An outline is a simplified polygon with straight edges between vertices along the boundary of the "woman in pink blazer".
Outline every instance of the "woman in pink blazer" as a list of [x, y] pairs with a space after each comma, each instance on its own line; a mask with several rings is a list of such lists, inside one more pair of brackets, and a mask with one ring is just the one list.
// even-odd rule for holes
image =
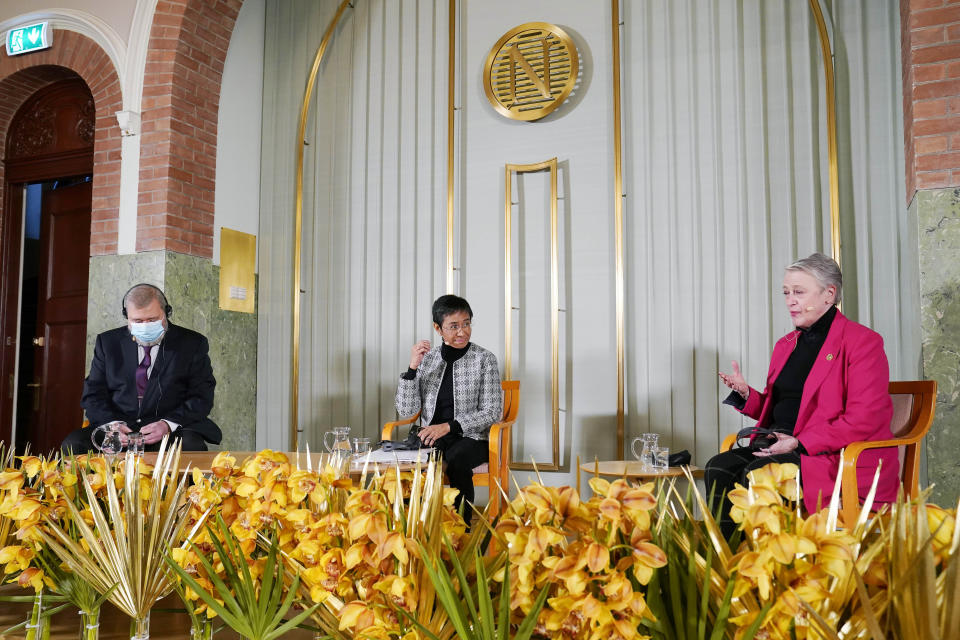
[[[838, 263], [819, 252], [788, 266], [784, 275], [783, 290], [786, 306], [796, 329], [775, 343], [764, 391], [749, 388], [735, 360], [732, 364], [733, 374], [719, 374], [724, 384], [733, 390], [725, 402], [758, 422], [748, 446], [729, 450], [712, 458], [706, 465], [705, 480], [708, 492], [713, 491], [713, 509], [722, 501], [721, 526], [729, 537], [736, 527], [729, 519], [730, 502], [724, 496], [738, 483], [746, 486], [748, 472], [771, 462], [799, 464], [804, 504], [809, 513], [830, 500], [839, 468], [841, 449], [854, 441], [891, 439], [892, 404], [888, 393], [889, 369], [880, 334], [848, 319], [835, 306], [840, 299], [842, 279]], [[897, 448], [884, 448], [865, 451], [858, 459], [858, 482], [861, 499], [870, 489], [878, 463], [882, 465], [876, 500], [881, 503], [895, 500], [898, 488], [899, 464]]]

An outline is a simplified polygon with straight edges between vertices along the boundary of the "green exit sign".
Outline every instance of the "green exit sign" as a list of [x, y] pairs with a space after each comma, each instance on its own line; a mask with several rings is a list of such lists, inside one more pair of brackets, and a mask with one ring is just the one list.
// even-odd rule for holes
[[52, 33], [48, 22], [43, 22], [14, 28], [7, 32], [6, 45], [7, 55], [12, 56], [48, 48], [52, 45]]

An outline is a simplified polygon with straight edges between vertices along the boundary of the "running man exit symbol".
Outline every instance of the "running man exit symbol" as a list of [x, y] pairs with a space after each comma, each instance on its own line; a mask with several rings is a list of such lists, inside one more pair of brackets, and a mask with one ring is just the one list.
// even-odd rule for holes
[[8, 31], [6, 41], [7, 56], [13, 56], [49, 48], [52, 44], [52, 33], [48, 21], [14, 28]]

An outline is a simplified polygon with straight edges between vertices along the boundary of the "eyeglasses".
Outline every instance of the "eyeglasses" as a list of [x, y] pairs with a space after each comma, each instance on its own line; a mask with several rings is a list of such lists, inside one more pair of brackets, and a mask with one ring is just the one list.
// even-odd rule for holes
[[472, 326], [472, 322], [468, 320], [462, 323], [451, 323], [442, 328], [445, 331], [455, 333], [462, 329], [465, 331], [469, 331]]

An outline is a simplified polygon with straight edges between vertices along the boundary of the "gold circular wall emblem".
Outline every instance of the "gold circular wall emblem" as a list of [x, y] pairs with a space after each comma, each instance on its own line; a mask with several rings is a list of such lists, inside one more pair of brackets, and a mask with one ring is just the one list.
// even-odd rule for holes
[[506, 33], [492, 48], [485, 63], [483, 81], [485, 93], [496, 111], [508, 118], [525, 121], [538, 120], [555, 110], [568, 96], [576, 84], [579, 67], [579, 55], [571, 38], [557, 26], [542, 22], [532, 22], [515, 27]]

